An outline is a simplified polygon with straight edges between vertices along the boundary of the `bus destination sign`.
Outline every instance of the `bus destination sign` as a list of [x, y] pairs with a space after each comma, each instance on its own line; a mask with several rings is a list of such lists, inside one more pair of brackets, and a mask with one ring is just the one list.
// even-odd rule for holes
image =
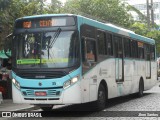
[[74, 17], [48, 17], [46, 18], [37, 18], [33, 19], [32, 17], [32, 19], [28, 19], [18, 20], [16, 23], [15, 27], [18, 28], [26, 28], [24, 29], [37, 28], [51, 27], [60, 26], [74, 26], [75, 24], [75, 22]]

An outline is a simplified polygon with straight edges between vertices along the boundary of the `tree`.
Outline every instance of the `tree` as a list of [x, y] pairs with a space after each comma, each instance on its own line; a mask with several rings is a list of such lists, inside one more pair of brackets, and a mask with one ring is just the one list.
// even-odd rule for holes
[[146, 23], [136, 22], [132, 25], [131, 25], [130, 29], [134, 31], [136, 33], [144, 36], [149, 32], [147, 26], [147, 24]]
[[69, 13], [79, 14], [87, 16], [87, 17], [94, 16], [94, 19], [98, 19], [97, 20], [101, 19], [105, 21], [107, 21], [111, 23], [121, 25], [119, 26], [129, 27], [133, 22], [133, 20], [131, 16], [127, 11], [127, 7], [124, 3], [119, 0], [70, 0], [65, 4], [64, 8], [64, 12]]
[[9, 6], [10, 2], [10, 0], [0, 0], [0, 9], [1, 11], [5, 9]]
[[160, 31], [159, 31], [155, 29], [151, 31], [148, 30], [147, 25], [146, 23], [135, 22], [131, 27], [131, 28], [134, 32], [143, 36], [144, 36], [154, 39], [156, 43], [157, 53], [160, 53]]
[[0, 33], [1, 34], [0, 39], [0, 49], [3, 49], [3, 41], [7, 35], [11, 33], [13, 29], [14, 22], [16, 19], [24, 16], [33, 15], [41, 14], [41, 10], [40, 7], [41, 3], [40, 1], [42, 0], [32, 0], [32, 2], [30, 2], [27, 0], [0, 0], [0, 22], [3, 29], [2, 33]]
[[153, 31], [149, 31], [146, 35], [146, 37], [148, 37], [154, 39], [156, 43], [157, 53], [160, 54], [160, 31], [156, 30], [151, 30]]
[[61, 13], [63, 11], [61, 10], [63, 6], [62, 7], [62, 3], [58, 0], [51, 0], [51, 4], [47, 6], [49, 8], [46, 9], [47, 13], [53, 14], [54, 13]]

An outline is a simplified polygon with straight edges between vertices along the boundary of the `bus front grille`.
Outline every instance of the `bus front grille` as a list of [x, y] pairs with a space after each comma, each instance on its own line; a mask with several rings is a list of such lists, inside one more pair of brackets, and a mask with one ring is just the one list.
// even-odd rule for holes
[[65, 76], [67, 74], [65, 72], [59, 71], [20, 71], [16, 73], [19, 77], [29, 79], [47, 79], [60, 78]]
[[59, 100], [59, 98], [23, 98], [26, 100]]
[[[46, 96], [47, 97], [51, 97], [60, 96], [61, 92], [61, 90], [50, 89], [48, 90], [43, 90], [39, 89], [38, 91], [45, 91], [47, 93]], [[35, 92], [38, 90], [28, 89], [26, 90], [22, 90], [22, 92], [23, 96], [30, 97], [35, 97]]]

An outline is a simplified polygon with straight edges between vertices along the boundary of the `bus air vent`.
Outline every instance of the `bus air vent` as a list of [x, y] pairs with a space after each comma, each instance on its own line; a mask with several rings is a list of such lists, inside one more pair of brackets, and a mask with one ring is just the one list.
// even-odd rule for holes
[[17, 75], [21, 77], [21, 78], [34, 79], [47, 79], [60, 78], [65, 76], [67, 74], [65, 72], [59, 71], [21, 71], [17, 72]]

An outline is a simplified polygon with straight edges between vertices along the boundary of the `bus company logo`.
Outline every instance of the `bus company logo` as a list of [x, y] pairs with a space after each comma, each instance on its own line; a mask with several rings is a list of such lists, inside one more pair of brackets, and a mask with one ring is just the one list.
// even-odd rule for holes
[[51, 82], [53, 83], [51, 84], [55, 86], [56, 84], [56, 82]]
[[37, 84], [40, 86], [42, 86], [42, 83], [40, 82]]
[[11, 117], [11, 112], [2, 112], [2, 117]]
[[108, 74], [106, 69], [104, 69], [100, 68], [99, 73], [100, 76], [105, 75], [107, 75]]

